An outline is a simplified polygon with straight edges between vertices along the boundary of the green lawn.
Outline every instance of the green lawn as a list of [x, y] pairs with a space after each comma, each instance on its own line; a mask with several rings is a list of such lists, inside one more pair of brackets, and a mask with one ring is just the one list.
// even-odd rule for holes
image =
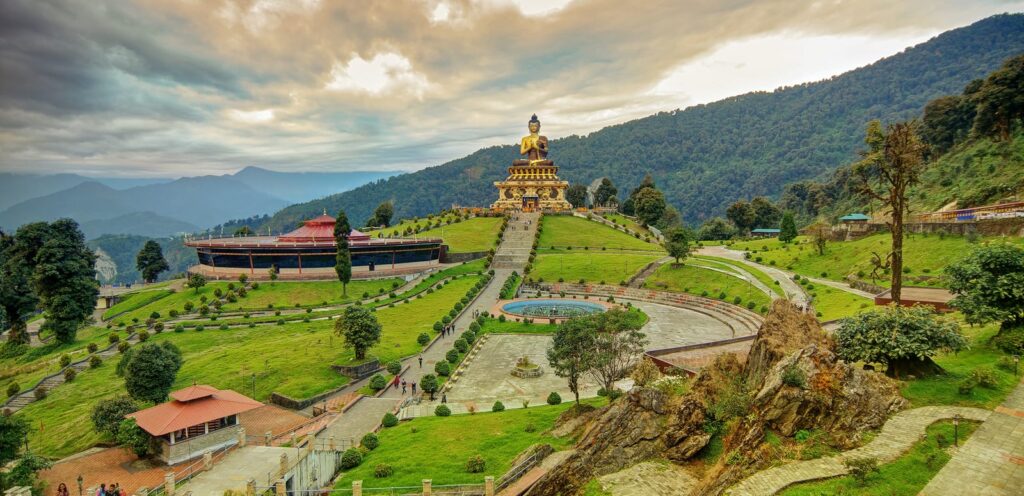
[[197, 290], [187, 288], [154, 301], [146, 305], [130, 311], [111, 320], [115, 324], [125, 323], [130, 326], [135, 318], [140, 323], [145, 322], [153, 312], [159, 312], [161, 319], [166, 319], [171, 308], [183, 313], [185, 302], [192, 301], [195, 307], [200, 306], [200, 298], [206, 295], [208, 304], [215, 299], [214, 291], [219, 288], [223, 291], [227, 291], [228, 282], [211, 282]]
[[503, 219], [499, 217], [476, 217], [451, 225], [431, 229], [420, 233], [417, 237], [429, 237], [442, 238], [452, 253], [483, 252], [494, 248]]
[[120, 302], [105, 311], [102, 317], [105, 321], [116, 315], [138, 309], [150, 304], [155, 301], [175, 293], [169, 290], [148, 290], [135, 293], [130, 293], [123, 296]]
[[[275, 391], [297, 398], [307, 397], [344, 384], [349, 380], [329, 369], [331, 364], [351, 362], [352, 351], [344, 348], [341, 339], [333, 335], [334, 321], [315, 321], [308, 323], [294, 323], [281, 326], [261, 326], [220, 330], [212, 325], [203, 331], [165, 332], [152, 336], [151, 341], [171, 341], [181, 349], [184, 357], [183, 366], [177, 377], [176, 387], [184, 387], [196, 382], [235, 390], [252, 396], [252, 374], [256, 374], [255, 398], [264, 401]], [[32, 435], [32, 447], [46, 456], [61, 457], [86, 449], [100, 440], [91, 428], [89, 417], [92, 407], [98, 401], [124, 392], [122, 379], [112, 375], [117, 357], [97, 369], [84, 372], [71, 383], [57, 388], [46, 399], [31, 404], [20, 412], [35, 426], [42, 424], [45, 429]], [[409, 302], [379, 309], [376, 314], [383, 327], [381, 342], [369, 351], [384, 362], [417, 353], [422, 349], [415, 339], [422, 332], [435, 335], [431, 327], [479, 280], [480, 276], [467, 276], [452, 281], [441, 289]]]
[[[942, 354], [933, 359], [946, 370], [945, 375], [906, 381], [901, 389], [903, 396], [910, 400], [913, 407], [932, 405], [957, 405], [991, 409], [999, 405], [1018, 382], [1012, 372], [995, 366], [1001, 356], [1007, 356], [988, 342], [998, 332], [998, 323], [977, 327], [962, 325], [961, 329], [968, 338], [970, 349], [956, 353]], [[975, 387], [969, 395], [960, 394], [958, 390], [959, 383], [974, 370], [979, 368], [991, 370], [997, 380], [996, 388]]]
[[[342, 284], [338, 281], [314, 281], [261, 283], [258, 289], [248, 291], [247, 296], [234, 303], [225, 303], [222, 308], [226, 311], [243, 309], [256, 310], [266, 310], [271, 303], [276, 308], [284, 309], [298, 306], [321, 305], [335, 305], [347, 303], [361, 298], [365, 292], [372, 296], [379, 294], [382, 288], [385, 294], [402, 285], [404, 280], [397, 278], [361, 280], [351, 281], [348, 285], [346, 298], [342, 296]], [[198, 300], [193, 302], [198, 305]]]
[[[880, 472], [872, 474], [868, 477], [866, 485], [860, 486], [850, 475], [816, 482], [811, 482], [794, 485], [780, 492], [780, 496], [802, 496], [839, 495], [843, 494], [873, 496], [910, 496], [917, 495], [934, 475], [952, 458], [947, 450], [938, 446], [937, 437], [941, 435], [948, 444], [952, 444], [954, 437], [952, 422], [947, 420], [935, 423], [926, 429], [927, 437], [914, 445], [911, 450], [896, 460], [880, 466]], [[973, 432], [978, 424], [971, 422], [962, 422], [959, 427], [960, 444]]]
[[577, 282], [581, 279], [593, 283], [604, 282], [608, 284], [617, 284], [622, 281], [626, 281], [648, 264], [661, 258], [661, 254], [650, 254], [605, 252], [594, 250], [581, 251], [577, 250], [567, 251], [560, 250], [539, 252], [527, 277], [536, 280], [542, 279], [547, 282], [557, 282], [560, 278], [568, 282]]
[[[750, 251], [753, 258], [760, 257], [762, 263], [788, 269], [803, 275], [844, 281], [847, 275], [864, 274], [863, 279], [870, 282], [872, 253], [880, 253], [884, 259], [891, 245], [891, 239], [888, 233], [882, 233], [847, 242], [834, 242], [827, 244], [825, 255], [821, 256], [806, 237], [799, 237], [794, 244], [787, 245], [775, 239], [732, 243], [731, 249]], [[906, 238], [904, 246], [905, 267], [911, 271], [905, 274], [904, 284], [914, 286], [944, 286], [942, 275], [946, 266], [964, 257], [976, 247], [988, 242], [1008, 242], [1018, 245], [1024, 245], [1024, 238], [1011, 237], [983, 238], [974, 245], [964, 236], [948, 236], [913, 234]], [[873, 283], [884, 286], [889, 286], [889, 275]]]
[[608, 213], [606, 214], [601, 214], [602, 217], [619, 225], [623, 226], [628, 229], [639, 233], [644, 236], [650, 236], [650, 231], [642, 226], [637, 222], [632, 219], [621, 214], [613, 213]]
[[[379, 434], [380, 446], [365, 457], [360, 466], [344, 474], [334, 486], [339, 489], [350, 488], [353, 480], [363, 480], [363, 487], [420, 486], [423, 479], [431, 479], [434, 487], [450, 484], [482, 484], [485, 476], [499, 477], [510, 468], [513, 458], [532, 444], [547, 443], [558, 449], [568, 448], [573, 440], [566, 438], [555, 438], [544, 433], [552, 427], [558, 415], [573, 404], [567, 402], [556, 406], [544, 406], [493, 413], [483, 413], [446, 417], [421, 417], [384, 430]], [[481, 455], [487, 463], [484, 473], [467, 473], [465, 469], [466, 461], [473, 455]], [[375, 467], [380, 464], [390, 464], [394, 472], [391, 477], [379, 478], [374, 477]], [[605, 400], [598, 398], [586, 402], [599, 406]], [[532, 425], [535, 432], [527, 432], [527, 425]]]
[[644, 288], [684, 293], [718, 299], [723, 291], [726, 295], [723, 300], [734, 304], [734, 297], [740, 297], [740, 305], [746, 307], [749, 302], [754, 302], [754, 309], [758, 310], [763, 306], [768, 307], [771, 298], [745, 280], [715, 271], [692, 265], [692, 261], [681, 265], [671, 263], [663, 265], [646, 279]]
[[541, 233], [539, 239], [539, 249], [548, 249], [553, 246], [560, 247], [572, 246], [573, 248], [586, 247], [592, 249], [647, 251], [664, 252], [663, 248], [659, 244], [649, 243], [595, 221], [566, 215], [543, 216]]
[[439, 220], [443, 223], [452, 221], [457, 217], [451, 213], [440, 216], [433, 216], [401, 220], [398, 224], [395, 224], [387, 228], [379, 230], [371, 230], [363, 231], [363, 232], [377, 238], [380, 233], [383, 233], [383, 237], [404, 237], [403, 233], [408, 228], [417, 229], [426, 229], [433, 225]]
[[[25, 348], [24, 352], [15, 356], [0, 358], [0, 398], [7, 399], [6, 391], [11, 383], [17, 383], [22, 391], [26, 390], [33, 386], [44, 377], [58, 371], [62, 368], [59, 363], [60, 356], [67, 354], [72, 361], [78, 361], [87, 356], [87, 345], [94, 342], [102, 349], [109, 345], [108, 336], [111, 331], [103, 328], [95, 327], [89, 327], [78, 331], [75, 342], [68, 344], [53, 343], [33, 348]], [[122, 338], [126, 337], [125, 332], [119, 332]]]
[[817, 317], [824, 322], [854, 315], [863, 311], [873, 309], [875, 305], [873, 300], [821, 284], [814, 284], [814, 289], [808, 291], [809, 295], [814, 298], [812, 304], [817, 312], [821, 314]]

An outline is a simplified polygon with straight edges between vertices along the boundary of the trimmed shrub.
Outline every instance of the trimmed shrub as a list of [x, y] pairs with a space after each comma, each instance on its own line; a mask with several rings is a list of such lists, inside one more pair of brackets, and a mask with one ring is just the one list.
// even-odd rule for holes
[[144, 330], [137, 332], [137, 336], [140, 342], [144, 342], [148, 340], [149, 336], [148, 332]]
[[505, 407], [502, 402], [498, 401], [496, 401], [492, 407], [492, 412], [501, 412], [505, 410]]
[[451, 372], [451, 367], [447, 361], [440, 361], [435, 364], [435, 371], [439, 376], [443, 376], [447, 377]]
[[44, 387], [40, 386], [41, 387], [37, 387], [34, 391], [34, 396], [36, 400], [40, 400], [44, 399], [47, 395], [48, 390]]
[[466, 466], [466, 471], [469, 473], [483, 473], [486, 469], [486, 463], [482, 456], [478, 455], [475, 455], [470, 457], [467, 461]]
[[20, 388], [19, 384], [15, 383], [11, 383], [7, 388], [6, 393], [8, 397], [10, 397], [14, 396], [20, 392]]
[[357, 448], [350, 448], [343, 453], [341, 460], [341, 465], [343, 469], [351, 469], [356, 467], [362, 463], [362, 454]]
[[878, 467], [878, 462], [877, 458], [871, 457], [853, 458], [845, 460], [844, 463], [850, 474], [860, 486], [866, 486], [868, 477], [872, 474], [880, 471]]
[[375, 466], [374, 470], [374, 474], [375, 478], [385, 478], [389, 477], [393, 475], [394, 471], [393, 467], [389, 464], [384, 463], [380, 463]]
[[90, 368], [98, 368], [102, 363], [102, 359], [100, 359], [100, 357], [94, 355], [90, 357], [89, 362]]
[[184, 325], [180, 324], [177, 324], [174, 329], [174, 333], [175, 332], [179, 333], [184, 332], [185, 328]]
[[195, 331], [200, 332], [204, 331], [205, 329], [206, 328], [202, 325], [198, 325], [195, 327]]
[[370, 450], [376, 449], [379, 445], [379, 440], [375, 433], [371, 432], [364, 435], [361, 440], [361, 446], [362, 446]]
[[70, 363], [71, 361], [70, 356], [69, 356], [65, 354], [59, 358], [59, 363], [61, 368], [67, 367]]
[[552, 391], [549, 395], [546, 400], [549, 405], [556, 405], [561, 404], [562, 400], [560, 396], [557, 392]]
[[122, 342], [118, 344], [117, 348], [120, 353], [123, 353], [130, 348], [130, 344], [127, 342]]
[[369, 387], [375, 391], [379, 391], [387, 387], [387, 380], [383, 375], [379, 374], [375, 374], [369, 381]]
[[384, 415], [382, 419], [382, 426], [386, 428], [394, 427], [398, 425], [399, 421], [398, 417], [393, 414], [389, 412]]
[[469, 349], [469, 345], [466, 340], [461, 337], [455, 341], [453, 345], [460, 353], [465, 353]]
[[424, 346], [429, 343], [431, 338], [430, 337], [427, 333], [422, 333], [418, 336], [417, 341], [419, 345]]
[[112, 344], [115, 343], [119, 342], [120, 338], [120, 336], [116, 333], [110, 333], [108, 336], [108, 342]]
[[73, 381], [77, 374], [77, 371], [73, 368], [69, 368], [65, 370], [64, 374], [65, 382], [69, 382]]
[[447, 361], [452, 364], [456, 364], [459, 360], [459, 352], [454, 349], [447, 351], [446, 358]]
[[395, 360], [388, 363], [386, 367], [389, 374], [394, 375], [398, 375], [401, 371], [402, 367], [401, 362]]
[[91, 353], [95, 353], [98, 349], [98, 345], [95, 343], [89, 343], [87, 347], [88, 352]]

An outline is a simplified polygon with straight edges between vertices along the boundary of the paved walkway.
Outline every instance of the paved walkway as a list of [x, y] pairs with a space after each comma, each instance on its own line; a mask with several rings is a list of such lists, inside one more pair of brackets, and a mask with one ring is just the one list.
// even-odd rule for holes
[[[790, 272], [746, 260], [742, 251], [731, 250], [721, 246], [706, 246], [697, 250], [697, 254], [731, 259], [758, 269], [770, 277], [774, 280], [779, 281], [780, 285], [787, 297], [789, 299], [799, 306], [807, 303], [807, 296], [800, 285], [792, 280], [792, 277], [795, 273]], [[847, 287], [841, 287], [837, 288], [856, 294], [857, 290]]]
[[921, 492], [920, 496], [957, 496], [972, 495], [987, 496], [1024, 494], [1024, 382], [1021, 382], [1006, 399], [971, 436]]
[[604, 491], [619, 496], [673, 496], [690, 493], [697, 485], [698, 480], [684, 468], [669, 462], [645, 461], [632, 466], [618, 472], [602, 476], [597, 480]]
[[[833, 456], [818, 459], [794, 462], [764, 470], [756, 473], [729, 489], [726, 493], [731, 496], [769, 496], [795, 483], [839, 476], [848, 473], [843, 461], [853, 458], [875, 457], [881, 463], [886, 463], [894, 460], [910, 449], [915, 442], [919, 441], [926, 428], [937, 420], [950, 419], [958, 414], [969, 420], [984, 421], [992, 415], [991, 411], [977, 408], [944, 406], [928, 406], [899, 412], [887, 421], [878, 435], [867, 445]], [[979, 493], [958, 491], [958, 495], [975, 494]]]

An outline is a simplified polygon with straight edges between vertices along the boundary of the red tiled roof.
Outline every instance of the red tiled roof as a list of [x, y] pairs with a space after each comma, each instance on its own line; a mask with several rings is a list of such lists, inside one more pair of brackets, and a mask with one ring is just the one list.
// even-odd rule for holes
[[[336, 219], [325, 214], [312, 219], [305, 221], [303, 226], [279, 237], [277, 241], [290, 242], [307, 242], [311, 241], [320, 242], [333, 242]], [[370, 236], [353, 229], [350, 233], [349, 238], [351, 241], [362, 240], [368, 240]]]
[[127, 415], [135, 419], [139, 427], [154, 436], [158, 436], [261, 407], [262, 403], [230, 390], [221, 390], [205, 385], [196, 385], [171, 393], [173, 400]]

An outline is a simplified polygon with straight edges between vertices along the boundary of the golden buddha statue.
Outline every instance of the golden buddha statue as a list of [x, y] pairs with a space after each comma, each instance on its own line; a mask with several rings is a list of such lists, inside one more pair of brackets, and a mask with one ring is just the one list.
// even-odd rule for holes
[[520, 154], [528, 156], [526, 160], [521, 159], [513, 161], [513, 165], [553, 165], [552, 161], [547, 159], [548, 149], [548, 140], [546, 136], [539, 135], [540, 125], [540, 121], [534, 113], [528, 124], [530, 135], [523, 137], [521, 141]]

